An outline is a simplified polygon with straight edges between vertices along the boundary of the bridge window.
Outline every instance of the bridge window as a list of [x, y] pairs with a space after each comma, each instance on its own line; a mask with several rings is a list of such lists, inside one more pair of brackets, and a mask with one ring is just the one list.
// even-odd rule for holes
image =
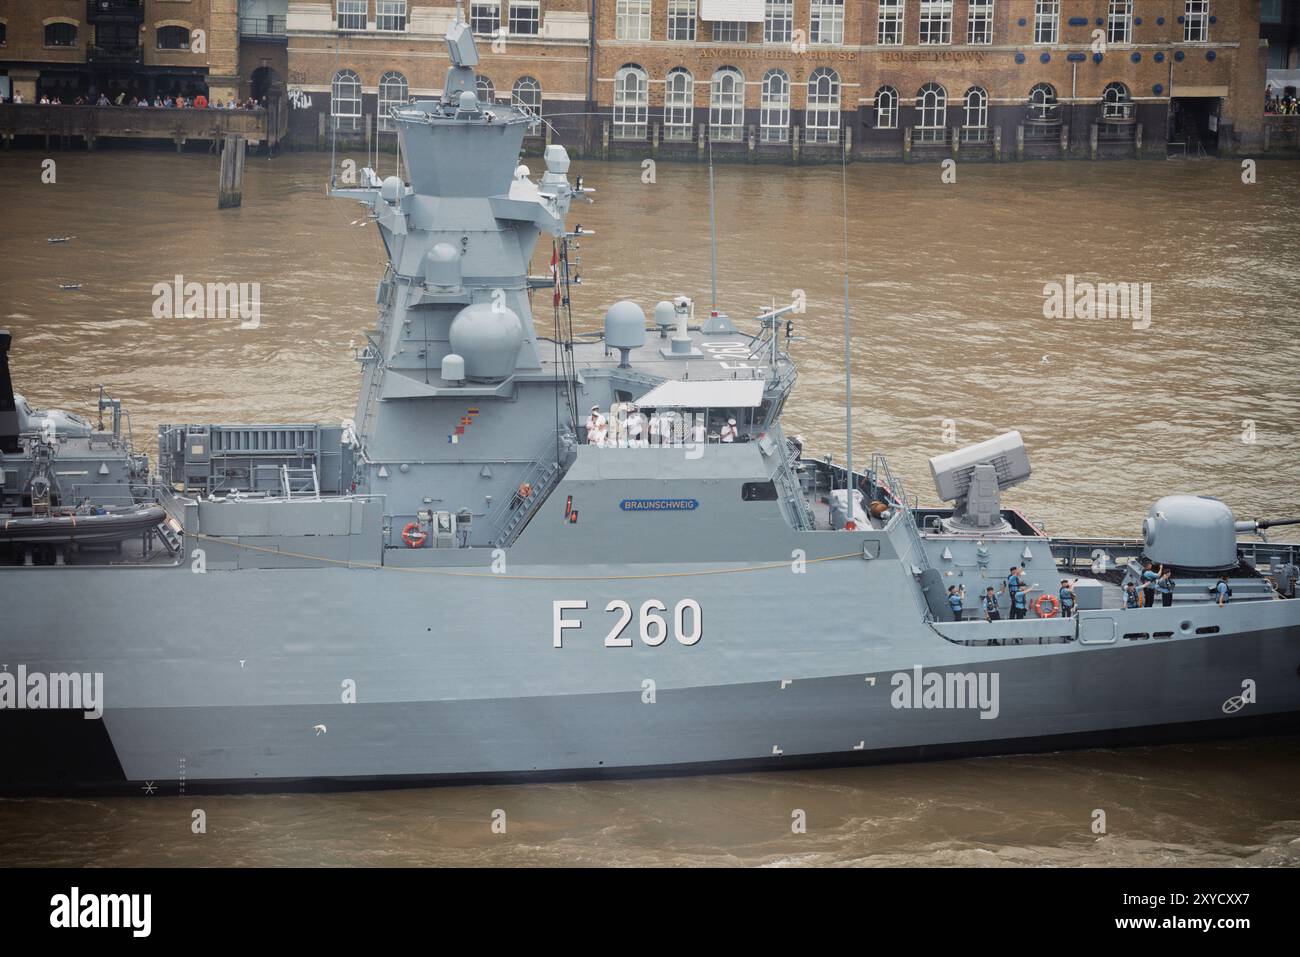
[[692, 135], [693, 115], [693, 76], [686, 68], [678, 67], [671, 70], [666, 78], [664, 108], [664, 140], [690, 141]]
[[779, 69], [772, 69], [765, 74], [762, 88], [760, 118], [760, 134], [763, 142], [776, 143], [788, 142], [790, 121], [790, 80], [787, 74]]
[[78, 30], [76, 25], [64, 22], [57, 22], [46, 25], [44, 31], [44, 44], [48, 47], [76, 47], [78, 40]]
[[366, 30], [367, 0], [337, 0], [336, 16], [337, 28], [341, 30], [357, 30], [362, 31]]
[[407, 25], [407, 0], [377, 0], [376, 7], [376, 29], [382, 31], [405, 32]]
[[190, 43], [190, 31], [185, 26], [165, 26], [157, 28], [156, 35], [157, 48], [161, 50], [188, 50]]
[[511, 0], [509, 7], [509, 33], [519, 35], [535, 35], [539, 34], [540, 14], [540, 5], [538, 0]]
[[671, 40], [693, 42], [696, 38], [697, 6], [696, 0], [668, 0], [667, 7], [667, 39]]
[[391, 108], [406, 105], [408, 98], [408, 81], [402, 73], [390, 70], [382, 75], [378, 90], [378, 129], [389, 131], [396, 129], [390, 113]]
[[893, 129], [898, 127], [898, 93], [893, 87], [885, 86], [877, 91], [875, 97], [876, 121], [876, 129]]
[[539, 81], [530, 76], [525, 76], [518, 79], [515, 83], [512, 90], [512, 97], [514, 102], [536, 116], [540, 116], [542, 109], [542, 91]]
[[338, 72], [333, 78], [331, 102], [331, 114], [334, 120], [335, 129], [357, 129], [361, 115], [361, 85], [358, 75], [349, 68]]
[[742, 484], [741, 495], [742, 501], [777, 501], [778, 495], [774, 481], [769, 480], [765, 482], [748, 482]]

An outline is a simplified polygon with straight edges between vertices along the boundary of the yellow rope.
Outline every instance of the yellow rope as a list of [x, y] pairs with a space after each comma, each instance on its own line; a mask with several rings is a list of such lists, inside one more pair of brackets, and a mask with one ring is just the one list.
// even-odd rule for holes
[[[350, 568], [462, 577], [528, 581], [618, 581], [742, 573], [790, 567], [791, 561], [786, 561], [741, 567], [632, 575], [531, 576], [498, 574], [490, 572], [460, 571], [438, 568], [392, 566], [375, 563], [344, 560], [293, 552], [266, 546], [261, 546], [189, 531], [188, 537], [215, 542], [233, 547], [274, 554], [278, 556], [313, 561]], [[847, 554], [803, 560], [806, 565], [861, 557], [861, 551]]]

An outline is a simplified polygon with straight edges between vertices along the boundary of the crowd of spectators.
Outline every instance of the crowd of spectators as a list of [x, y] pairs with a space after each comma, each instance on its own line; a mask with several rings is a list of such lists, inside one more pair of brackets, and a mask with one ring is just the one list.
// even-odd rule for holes
[[[123, 92], [112, 98], [102, 92], [94, 99], [85, 95], [78, 95], [68, 101], [68, 105], [125, 106], [139, 108], [249, 110], [263, 109], [266, 105], [265, 98], [258, 99], [251, 97], [241, 100], [233, 98], [227, 100], [217, 99], [210, 102], [205, 94], [201, 93], [192, 96], [155, 94], [152, 99]], [[41, 94], [36, 105], [65, 105], [59, 94]], [[22, 105], [25, 101], [21, 93], [16, 92], [8, 102]]]

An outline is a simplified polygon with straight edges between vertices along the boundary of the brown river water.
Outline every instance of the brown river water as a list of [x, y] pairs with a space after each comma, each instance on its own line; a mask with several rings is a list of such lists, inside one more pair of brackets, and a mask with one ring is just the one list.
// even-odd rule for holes
[[[965, 164], [944, 184], [939, 166], [855, 165], [846, 170], [856, 464], [879, 448], [922, 501], [934, 501], [926, 459], [945, 450], [945, 426], [964, 445], [1016, 427], [1027, 440], [1035, 476], [1005, 498], [1056, 533], [1133, 537], [1154, 498], [1173, 491], [1218, 495], [1242, 517], [1300, 517], [1300, 164], [1261, 161], [1255, 184], [1243, 184], [1238, 162]], [[899, 865], [1300, 865], [1300, 736], [825, 771], [534, 785], [311, 794], [0, 801], [0, 864], [105, 865]], [[374, 322], [374, 291], [385, 257], [359, 206], [324, 196], [328, 156], [250, 157], [242, 209], [216, 209], [217, 159], [201, 154], [54, 151], [57, 182], [41, 183], [42, 152], [0, 152], [0, 324], [14, 332], [14, 385], [34, 403], [93, 415], [95, 386], [102, 383], [130, 409], [136, 446], [150, 453], [159, 422], [338, 421], [352, 415], [360, 375], [347, 346]], [[841, 170], [720, 167], [717, 171], [719, 303], [744, 326], [761, 309], [803, 290], [809, 303], [792, 348], [802, 373], [784, 420], [815, 451], [844, 455]], [[649, 184], [636, 163], [574, 162], [597, 201], [570, 216], [597, 234], [582, 243], [574, 321], [594, 330], [609, 302], [630, 297], [646, 307], [678, 293], [709, 303], [708, 174], [701, 166], [660, 164]], [[260, 327], [240, 330], [238, 319], [155, 319], [153, 286], [184, 280], [261, 283]], [[1150, 325], [1121, 318], [1044, 318], [1044, 286], [1073, 275], [1078, 283], [1150, 283]], [[207, 834], [190, 833], [193, 808], [207, 812]], [[506, 811], [507, 833], [492, 833], [492, 813]], [[792, 833], [794, 811], [806, 811], [807, 833]], [[1092, 833], [1095, 809], [1106, 811], [1106, 834]]]

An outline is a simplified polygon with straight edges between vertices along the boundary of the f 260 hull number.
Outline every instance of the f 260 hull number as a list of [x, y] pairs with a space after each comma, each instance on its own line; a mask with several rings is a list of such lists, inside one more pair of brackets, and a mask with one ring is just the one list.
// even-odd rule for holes
[[[668, 612], [668, 606], [656, 598], [643, 601], [635, 615], [629, 602], [617, 599], [609, 602], [604, 611], [616, 616], [603, 644], [608, 648], [633, 647], [634, 637], [625, 633], [635, 616], [641, 642], [650, 647], [658, 647], [667, 640], [670, 630], [678, 643], [687, 646], [698, 644], [702, 636], [702, 611], [698, 602], [689, 598], [678, 601], [667, 619], [662, 613]], [[553, 648], [563, 648], [564, 631], [581, 629], [582, 620], [566, 618], [565, 611], [588, 609], [587, 600], [554, 600], [553, 605]]]

